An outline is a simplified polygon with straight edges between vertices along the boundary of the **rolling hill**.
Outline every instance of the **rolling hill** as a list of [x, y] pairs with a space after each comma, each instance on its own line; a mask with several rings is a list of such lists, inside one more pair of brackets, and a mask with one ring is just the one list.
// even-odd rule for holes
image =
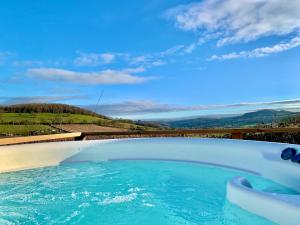
[[150, 125], [139, 124], [130, 120], [112, 119], [112, 118], [97, 114], [91, 111], [74, 106], [62, 104], [22, 104], [22, 105], [0, 106], [0, 136], [6, 136], [46, 134], [57, 133], [62, 131], [55, 125], [70, 124], [84, 124], [88, 125], [92, 124], [104, 127], [119, 128], [129, 130], [136, 130], [157, 129]]
[[295, 116], [300, 115], [300, 113], [296, 113], [282, 110], [271, 110], [267, 109], [265, 110], [261, 110], [253, 112], [246, 113], [242, 115], [235, 116], [222, 118], [206, 118], [202, 117], [190, 119], [175, 120], [165, 121], [161, 121], [161, 123], [166, 125], [172, 128], [212, 128], [231, 127], [235, 127], [254, 126], [260, 124], [269, 124], [273, 122], [279, 121], [286, 118]]

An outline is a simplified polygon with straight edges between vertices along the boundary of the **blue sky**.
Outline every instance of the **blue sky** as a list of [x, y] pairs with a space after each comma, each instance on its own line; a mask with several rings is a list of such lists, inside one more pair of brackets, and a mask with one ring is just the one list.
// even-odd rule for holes
[[134, 0], [122, 1], [70, 0], [64, 1], [54, 0], [10, 1], [1, 2], [0, 14], [0, 104], [9, 104], [36, 102], [52, 102], [72, 104], [94, 108], [99, 96], [103, 92], [98, 112], [112, 116], [138, 119], [143, 118], [165, 118], [212, 114], [236, 113], [263, 108], [281, 108], [293, 110], [300, 108], [300, 33], [300, 2], [292, 0], [212, 0], [194, 1], [172, 0], [166, 1], [156, 0], [150, 1]]

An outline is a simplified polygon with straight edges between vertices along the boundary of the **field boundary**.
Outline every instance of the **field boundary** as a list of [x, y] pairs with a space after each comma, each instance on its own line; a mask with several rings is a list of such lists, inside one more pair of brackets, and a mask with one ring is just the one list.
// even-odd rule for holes
[[130, 131], [108, 132], [78, 132], [58, 134], [45, 135], [22, 137], [18, 137], [6, 138], [0, 139], [0, 145], [8, 145], [29, 143], [42, 142], [60, 141], [77, 140], [91, 140], [104, 139], [127, 138], [152, 137], [178, 137], [193, 136], [211, 134], [230, 134], [232, 139], [243, 139], [245, 133], [300, 133], [300, 128], [232, 128], [228, 129], [210, 129], [170, 130], [143, 131]]
[[230, 134], [232, 139], [243, 139], [245, 133], [300, 133], [300, 128], [221, 128], [219, 129], [193, 129], [183, 130], [185, 129], [179, 130], [167, 130], [145, 131], [136, 131], [114, 132], [82, 132], [82, 137], [87, 139], [91, 139], [91, 137], [95, 137], [97, 139], [101, 139], [101, 137], [109, 138], [132, 137], [172, 137], [197, 135], [216, 134]]

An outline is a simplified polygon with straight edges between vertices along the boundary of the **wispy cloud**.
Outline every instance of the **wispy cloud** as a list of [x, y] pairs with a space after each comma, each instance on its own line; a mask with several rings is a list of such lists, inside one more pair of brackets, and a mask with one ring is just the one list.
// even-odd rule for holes
[[138, 73], [146, 71], [147, 70], [143, 67], [137, 67], [135, 68], [126, 68], [121, 71], [123, 71], [127, 73]]
[[180, 53], [185, 46], [183, 45], [176, 45], [174, 46], [162, 51], [150, 53], [141, 54], [121, 53], [100, 53], [102, 54], [94, 53], [89, 53], [77, 52], [78, 56], [73, 61], [74, 65], [79, 66], [85, 66], [92, 67], [104, 65], [114, 63], [112, 62], [122, 63], [129, 66], [135, 66], [141, 68], [150, 68], [160, 66], [167, 64], [167, 59], [176, 55]]
[[165, 57], [171, 55], [173, 55], [177, 53], [182, 50], [185, 46], [183, 45], [177, 45], [175, 46], [174, 46], [170, 48], [167, 49], [167, 50], [159, 52], [158, 55], [161, 57]]
[[233, 52], [228, 54], [220, 55], [215, 55], [211, 56], [208, 60], [225, 60], [241, 58], [257, 58], [269, 56], [269, 55], [282, 52], [300, 46], [300, 37], [295, 37], [288, 42], [284, 43], [277, 44], [269, 47], [256, 48], [256, 49], [249, 51]]
[[[147, 113], [151, 113], [168, 112], [181, 110], [182, 108], [166, 104], [162, 104], [152, 101], [128, 101], [124, 102], [108, 104], [104, 104], [97, 106], [97, 112], [101, 114], [113, 116], [124, 115], [136, 114], [140, 113], [142, 114]], [[96, 108], [95, 107], [94, 105], [89, 105], [91, 106], [87, 106], [87, 108], [92, 109]]]
[[11, 65], [17, 67], [25, 67], [42, 66], [63, 66], [69, 64], [68, 60], [58, 59], [54, 60], [15, 60], [11, 62]]
[[158, 52], [156, 52], [149, 54], [140, 55], [136, 56], [132, 56], [127, 58], [131, 66], [132, 65], [137, 65], [142, 66], [146, 68], [150, 68], [159, 66], [164, 65], [168, 63], [168, 59], [178, 55], [182, 52], [185, 47], [184, 45], [176, 45], [174, 46], [169, 48], [165, 50]]
[[263, 37], [274, 35], [286, 35], [300, 30], [300, 1], [290, 0], [213, 0], [205, 0], [185, 5], [181, 5], [170, 9], [165, 13], [167, 17], [174, 20], [177, 27], [184, 30], [213, 33], [217, 32], [222, 34], [218, 40], [218, 44], [219, 46], [230, 43], [251, 41]]
[[300, 104], [300, 99], [292, 99], [288, 100], [284, 100], [274, 101], [258, 102], [248, 102], [232, 104], [224, 105], [225, 106], [236, 107], [245, 106], [249, 106], [258, 105], [256, 106], [263, 105], [279, 105], [283, 106], [286, 105], [295, 106]]
[[[97, 106], [97, 112], [105, 115], [112, 116], [118, 116], [143, 114], [156, 113], [181, 112], [179, 111], [195, 111], [218, 110], [225, 110], [229, 108], [242, 108], [257, 109], [272, 108], [276, 109], [299, 108], [300, 106], [300, 99], [294, 99], [292, 100], [275, 101], [263, 102], [245, 102], [233, 104], [213, 105], [201, 105], [187, 106], [183, 106], [168, 104], [159, 103], [154, 101], [128, 101], [108, 104], [104, 104]], [[95, 109], [94, 105], [84, 106], [90, 109]]]
[[55, 81], [59, 81], [75, 83], [88, 85], [111, 84], [130, 84], [141, 83], [155, 78], [153, 77], [146, 77], [138, 76], [131, 74], [139, 71], [132, 71], [129, 74], [128, 70], [105, 70], [97, 72], [79, 72], [54, 68], [34, 68], [32, 69], [28, 69], [27, 74], [31, 77], [37, 78], [45, 80]]
[[218, 38], [221, 34], [217, 32], [213, 33], [204, 34], [199, 38], [198, 39], [198, 40], [186, 46], [185, 45], [184, 52], [185, 53], [192, 53], [195, 49], [204, 44], [210, 40]]
[[74, 100], [82, 99], [86, 99], [88, 97], [81, 95], [83, 96], [24, 96], [10, 97], [6, 97], [0, 96], [0, 104], [5, 105], [19, 104], [28, 103], [54, 103], [67, 101]]
[[35, 66], [40, 66], [45, 65], [45, 62], [41, 60], [15, 60], [17, 61], [13, 61], [12, 64], [14, 66], [18, 67]]
[[107, 64], [111, 63], [115, 60], [116, 56], [115, 54], [111, 53], [100, 53], [102, 54], [94, 53], [86, 53], [78, 52], [79, 55], [76, 59], [75, 57], [74, 64], [77, 66], [97, 66], [103, 64]]

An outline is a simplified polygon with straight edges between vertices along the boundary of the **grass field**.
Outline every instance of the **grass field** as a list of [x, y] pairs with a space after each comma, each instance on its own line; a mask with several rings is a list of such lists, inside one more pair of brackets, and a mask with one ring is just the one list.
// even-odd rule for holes
[[58, 130], [51, 127], [52, 126], [44, 125], [12, 125], [0, 124], [0, 136], [23, 136], [36, 135], [49, 134], [58, 133]]
[[136, 125], [137, 124], [111, 119], [103, 118], [95, 116], [78, 114], [62, 113], [0, 113], [0, 136], [18, 136], [22, 135], [26, 136], [29, 135], [46, 134], [57, 133], [58, 131], [48, 125], [57, 124], [94, 124], [107, 127], [112, 127], [125, 129], [136, 130], [141, 130], [148, 129], [144, 126]]
[[101, 126], [93, 124], [62, 124], [60, 125], [55, 125], [55, 127], [61, 130], [68, 132], [117, 132], [128, 131], [128, 129], [112, 127]]
[[108, 120], [94, 116], [77, 114], [60, 113], [62, 114], [46, 113], [0, 113], [0, 124], [57, 124], [64, 123], [68, 124], [73, 123], [96, 123], [103, 120], [103, 121]]

